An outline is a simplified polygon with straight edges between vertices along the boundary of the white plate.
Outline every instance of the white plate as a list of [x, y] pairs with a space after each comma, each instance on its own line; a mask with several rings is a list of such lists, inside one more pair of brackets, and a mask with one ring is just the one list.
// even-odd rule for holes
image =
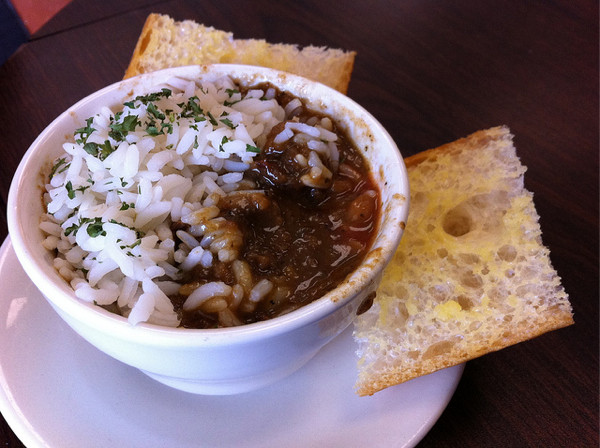
[[154, 381], [135, 369], [116, 361], [94, 348], [78, 336], [57, 316], [20, 267], [8, 238], [0, 249], [0, 411], [19, 438], [29, 447], [77, 448], [108, 447], [280, 447], [334, 446], [355, 447], [409, 447], [417, 444], [437, 420], [453, 394], [462, 373], [463, 365], [443, 370], [382, 391], [371, 397], [357, 397], [353, 390], [356, 370], [351, 329], [345, 332], [326, 347], [302, 369], [286, 379], [264, 389], [236, 396], [198, 396], [174, 390]]

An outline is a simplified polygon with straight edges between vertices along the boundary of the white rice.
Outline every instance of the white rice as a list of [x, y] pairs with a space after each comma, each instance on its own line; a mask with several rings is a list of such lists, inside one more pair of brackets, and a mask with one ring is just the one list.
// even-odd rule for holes
[[[199, 266], [210, 267], [215, 258], [228, 263], [237, 259], [242, 236], [223, 227], [217, 205], [220, 198], [241, 188], [243, 176], [271, 129], [303, 104], [296, 98], [284, 109], [276, 102], [274, 91], [250, 90], [243, 99], [232, 80], [226, 77], [212, 83], [176, 78], [157, 88], [155, 100], [134, 99], [115, 111], [104, 106], [75, 132], [74, 141], [64, 142], [64, 154], [56, 160], [44, 196], [48, 213], [44, 215], [40, 227], [47, 236], [43, 244], [48, 250], [56, 251], [55, 268], [71, 285], [79, 299], [101, 305], [116, 304], [133, 325], [145, 321], [161, 325], [178, 326], [180, 322], [168, 296], [177, 293], [183, 273]], [[336, 135], [330, 131], [332, 122], [322, 119], [312, 125], [289, 122], [275, 140], [281, 143], [293, 137], [309, 141], [310, 157], [303, 162], [311, 168], [305, 179], [307, 185], [322, 186], [322, 175], [332, 175], [321, 161], [321, 156], [337, 164]], [[232, 312], [244, 298], [254, 303], [263, 299], [274, 286], [267, 279], [248, 286], [248, 271], [235, 264], [242, 283], [230, 286], [220, 282], [205, 283], [190, 293], [183, 309], [194, 309], [211, 298], [224, 297], [231, 308], [217, 312], [225, 325], [241, 323]], [[179, 221], [190, 225], [189, 231], [171, 231], [170, 224]], [[203, 110], [203, 114], [195, 114], [195, 105]], [[126, 125], [139, 121], [135, 129]], [[124, 128], [125, 137], [117, 135]]]

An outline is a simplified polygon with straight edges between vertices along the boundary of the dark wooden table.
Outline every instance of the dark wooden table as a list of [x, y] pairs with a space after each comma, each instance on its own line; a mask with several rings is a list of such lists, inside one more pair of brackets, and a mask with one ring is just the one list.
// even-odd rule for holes
[[[519, 155], [527, 166], [526, 185], [533, 193], [542, 224], [544, 243], [550, 247], [552, 260], [571, 299], [577, 324], [468, 363], [455, 395], [440, 419], [421, 443], [421, 447], [565, 447], [594, 447], [598, 445], [598, 154], [599, 146], [598, 85], [598, 2], [578, 0], [536, 1], [366, 1], [324, 2], [212, 1], [76, 0], [52, 20], [0, 68], [0, 189], [2, 204], [0, 237], [7, 237], [5, 211], [10, 180], [22, 155], [39, 132], [58, 114], [84, 96], [122, 77], [147, 14], [153, 12], [166, 13], [179, 20], [190, 19], [235, 33], [238, 38], [264, 38], [271, 42], [323, 45], [355, 50], [358, 54], [348, 94], [372, 112], [386, 126], [405, 156], [457, 139], [478, 130], [506, 123], [513, 131]], [[17, 447], [21, 444], [2, 418], [0, 422], [0, 446]]]

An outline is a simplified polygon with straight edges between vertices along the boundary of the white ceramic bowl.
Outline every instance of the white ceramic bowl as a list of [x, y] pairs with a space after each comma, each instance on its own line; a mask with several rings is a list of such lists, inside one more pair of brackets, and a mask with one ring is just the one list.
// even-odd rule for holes
[[[409, 191], [406, 170], [398, 148], [383, 127], [363, 108], [347, 97], [325, 86], [305, 79], [269, 69], [236, 65], [187, 66], [160, 71], [113, 84], [85, 98], [64, 112], [44, 130], [27, 151], [13, 179], [8, 199], [8, 223], [11, 240], [19, 260], [27, 274], [60, 316], [80, 335], [103, 352], [144, 372], [158, 381], [181, 390], [203, 394], [233, 394], [258, 388], [285, 377], [299, 368], [315, 355], [319, 349], [343, 331], [353, 320], [361, 303], [375, 290], [383, 269], [390, 259], [399, 243], [407, 216]], [[335, 289], [316, 301], [284, 316], [235, 328], [200, 330], [161, 327], [149, 324], [130, 325], [126, 319], [78, 299], [69, 285], [60, 277], [52, 266], [52, 255], [42, 247], [43, 236], [38, 227], [43, 209], [41, 197], [42, 173], [60, 153], [65, 136], [71, 134], [102, 106], [119, 106], [131, 95], [151, 91], [153, 86], [173, 76], [214, 79], [226, 74], [247, 85], [268, 81], [304, 99], [309, 107], [332, 116], [349, 134], [368, 160], [381, 191], [383, 207], [377, 237], [363, 264]]]

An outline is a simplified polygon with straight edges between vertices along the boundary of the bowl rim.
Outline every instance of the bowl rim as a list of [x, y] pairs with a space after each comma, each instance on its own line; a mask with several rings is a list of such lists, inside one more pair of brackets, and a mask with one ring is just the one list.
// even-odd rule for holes
[[[135, 86], [142, 84], [156, 85], [158, 81], [174, 76], [187, 76], [229, 75], [236, 79], [249, 76], [254, 80], [266, 79], [274, 82], [295, 83], [302, 86], [299, 96], [307, 96], [311, 92], [326, 94], [329, 99], [341, 103], [360, 114], [371, 127], [377, 128], [377, 133], [390, 149], [394, 149], [396, 162], [403, 201], [397, 204], [395, 212], [406, 224], [409, 204], [409, 187], [406, 167], [400, 152], [390, 135], [377, 119], [351, 98], [323, 84], [292, 74], [269, 68], [236, 64], [210, 64], [170, 68], [140, 75], [110, 84], [82, 98], [56, 117], [36, 138], [22, 157], [11, 183], [7, 204], [7, 219], [10, 238], [18, 258], [26, 273], [54, 308], [95, 326], [101, 325], [118, 337], [146, 341], [149, 337], [156, 343], [168, 343], [177, 341], [178, 345], [195, 345], [199, 343], [226, 344], [236, 341], [246, 342], [297, 328], [322, 319], [352, 299], [353, 294], [348, 294], [337, 300], [333, 300], [337, 293], [358, 271], [353, 271], [341, 284], [318, 299], [287, 314], [262, 321], [235, 327], [208, 329], [173, 328], [144, 322], [132, 326], [124, 317], [76, 298], [67, 282], [52, 281], [61, 278], [55, 271], [54, 277], [47, 277], [48, 267], [41, 260], [31, 257], [28, 248], [29, 243], [19, 222], [20, 184], [34, 174], [27, 171], [39, 154], [42, 143], [60, 128], [62, 122], [74, 112], [91, 103], [111, 94], [121, 91], [130, 93]], [[403, 228], [392, 229], [391, 243], [381, 251], [379, 261], [374, 262], [367, 276], [362, 276], [354, 287], [357, 291], [374, 281], [392, 257], [403, 234]], [[386, 224], [379, 222], [380, 229]], [[282, 90], [289, 90], [285, 85]]]

